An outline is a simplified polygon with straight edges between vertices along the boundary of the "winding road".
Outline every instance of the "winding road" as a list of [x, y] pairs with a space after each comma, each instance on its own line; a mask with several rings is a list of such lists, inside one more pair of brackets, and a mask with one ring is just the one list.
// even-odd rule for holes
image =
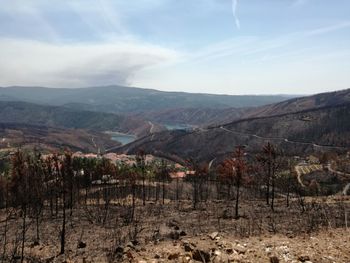
[[155, 125], [150, 121], [148, 121], [148, 122], [150, 126], [150, 132], [149, 130], [150, 134], [151, 134], [155, 133], [154, 132]]
[[219, 128], [227, 132], [246, 136], [250, 136], [256, 138], [264, 140], [268, 140], [283, 141], [287, 143], [295, 144], [310, 145], [314, 147], [322, 148], [335, 149], [347, 149], [346, 147], [332, 146], [326, 145], [322, 145], [316, 144], [312, 142], [306, 142], [292, 141], [286, 138], [274, 137], [263, 137], [256, 134], [253, 134], [236, 131], [230, 130], [222, 126], [219, 127]]

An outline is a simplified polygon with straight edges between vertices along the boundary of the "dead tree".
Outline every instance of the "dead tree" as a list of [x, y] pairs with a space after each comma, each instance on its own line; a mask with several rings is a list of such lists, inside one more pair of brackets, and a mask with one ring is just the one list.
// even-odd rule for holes
[[[274, 208], [275, 192], [276, 180], [277, 172], [282, 168], [283, 162], [282, 153], [274, 146], [269, 142], [263, 146], [262, 152], [257, 157], [258, 162], [260, 163], [261, 169], [265, 175], [266, 197], [266, 204], [270, 206], [273, 212]], [[271, 203], [269, 202], [271, 198]]]
[[247, 164], [245, 160], [245, 154], [242, 146], [238, 146], [232, 156], [232, 157], [226, 159], [218, 168], [219, 178], [230, 185], [234, 185], [236, 187], [235, 208], [235, 219], [239, 218], [239, 210], [240, 192], [240, 188], [243, 184], [245, 179], [247, 168]]
[[141, 150], [137, 153], [136, 158], [136, 162], [138, 170], [139, 169], [142, 181], [142, 196], [143, 206], [145, 206], [146, 202], [146, 192], [145, 187], [146, 173], [145, 169], [146, 163], [145, 164], [146, 155], [144, 151], [142, 150]]
[[12, 163], [11, 186], [11, 192], [14, 198], [14, 205], [21, 207], [22, 221], [22, 232], [21, 253], [21, 262], [25, 261], [24, 260], [24, 250], [26, 234], [26, 221], [29, 196], [28, 177], [28, 164], [25, 156], [22, 152], [18, 150], [14, 155], [12, 159]]

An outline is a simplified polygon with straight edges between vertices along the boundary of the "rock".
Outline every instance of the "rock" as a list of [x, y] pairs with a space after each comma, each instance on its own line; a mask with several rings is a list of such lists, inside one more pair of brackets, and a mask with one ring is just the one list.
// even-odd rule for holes
[[229, 256], [229, 262], [241, 262], [242, 258], [242, 256], [238, 254], [232, 254], [230, 255]]
[[137, 240], [132, 240], [131, 243], [135, 246], [140, 245], [140, 242]]
[[80, 249], [85, 248], [87, 246], [85, 242], [81, 241], [80, 240], [77, 247]]
[[215, 250], [213, 253], [213, 259], [212, 257], [211, 262], [216, 263], [220, 263], [229, 261], [226, 259], [228, 258], [225, 259], [221, 251], [219, 250]]
[[132, 249], [135, 249], [135, 247], [133, 243], [132, 242], [128, 242], [126, 246]]
[[245, 247], [239, 244], [237, 245], [233, 248], [237, 253], [241, 254], [245, 254], [247, 250]]
[[214, 232], [210, 234], [209, 237], [213, 240], [217, 239], [215, 238], [218, 237], [219, 233], [218, 232]]
[[181, 236], [186, 236], [188, 234], [184, 231], [180, 231], [179, 234]]
[[137, 252], [139, 252], [143, 249], [139, 246], [135, 246], [135, 251]]
[[289, 232], [286, 233], [286, 235], [287, 237], [292, 239], [293, 237], [294, 239], [295, 235], [294, 233], [289, 231]]
[[301, 255], [303, 256], [299, 256], [298, 259], [299, 261], [303, 262], [310, 261], [310, 257], [309, 256]]
[[115, 253], [117, 254], [120, 253], [118, 254], [123, 254], [124, 252], [124, 248], [120, 246], [119, 246], [115, 249]]
[[205, 263], [210, 262], [210, 254], [202, 250], [195, 249], [197, 250], [194, 250], [192, 254], [192, 258], [197, 261], [203, 262]]
[[226, 253], [231, 254], [232, 254], [234, 250], [232, 249], [234, 248], [226, 248]]
[[178, 240], [180, 237], [180, 233], [177, 231], [171, 231], [169, 235], [170, 238], [174, 240]]
[[179, 258], [179, 253], [173, 253], [168, 256], [168, 260], [175, 260]]
[[32, 248], [33, 248], [40, 245], [39, 241], [35, 240], [37, 241], [35, 241], [29, 246]]
[[270, 263], [279, 263], [279, 261], [278, 257], [274, 256], [271, 256], [270, 259]]
[[167, 225], [172, 228], [176, 230], [179, 230], [179, 222], [173, 219], [169, 221]]
[[192, 252], [195, 248], [196, 246], [192, 243], [188, 242], [184, 242], [183, 247], [184, 245], [184, 250], [187, 252]]

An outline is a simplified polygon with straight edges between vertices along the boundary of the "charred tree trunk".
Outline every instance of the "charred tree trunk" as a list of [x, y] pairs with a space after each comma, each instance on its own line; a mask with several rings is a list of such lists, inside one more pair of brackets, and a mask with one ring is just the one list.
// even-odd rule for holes
[[24, 259], [24, 251], [25, 241], [26, 225], [27, 208], [27, 206], [28, 205], [24, 204], [23, 208], [22, 212], [23, 211], [22, 229], [22, 238], [21, 255], [21, 263], [23, 263]]

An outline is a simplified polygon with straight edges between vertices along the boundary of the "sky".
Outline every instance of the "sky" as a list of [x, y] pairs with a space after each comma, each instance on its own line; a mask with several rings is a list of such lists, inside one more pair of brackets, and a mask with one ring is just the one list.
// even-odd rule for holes
[[141, 0], [0, 0], [0, 86], [41, 86], [67, 88], [110, 85], [123, 85], [157, 89], [167, 91], [179, 91], [224, 94], [310, 94], [350, 88], [350, 0]]

